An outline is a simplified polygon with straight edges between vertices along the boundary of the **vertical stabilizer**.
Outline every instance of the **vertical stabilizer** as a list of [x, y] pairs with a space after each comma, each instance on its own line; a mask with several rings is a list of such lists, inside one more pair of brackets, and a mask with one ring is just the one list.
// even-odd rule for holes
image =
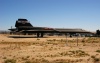
[[19, 28], [22, 27], [30, 27], [28, 28], [33, 27], [30, 22], [26, 19], [18, 19], [15, 24], [15, 27]]

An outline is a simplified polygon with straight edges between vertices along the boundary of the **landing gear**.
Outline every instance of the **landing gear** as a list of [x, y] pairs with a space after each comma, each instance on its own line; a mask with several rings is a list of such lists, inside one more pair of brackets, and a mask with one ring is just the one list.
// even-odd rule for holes
[[37, 33], [37, 37], [39, 37], [39, 35], [41, 34]]
[[40, 38], [38, 37], [43, 37], [44, 35], [44, 33], [37, 33], [37, 37]]
[[41, 33], [41, 37], [43, 37], [44, 33]]

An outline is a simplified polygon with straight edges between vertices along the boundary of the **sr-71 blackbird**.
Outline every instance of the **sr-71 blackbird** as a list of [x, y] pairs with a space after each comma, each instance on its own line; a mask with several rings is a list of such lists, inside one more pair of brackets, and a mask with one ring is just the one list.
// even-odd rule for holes
[[26, 19], [18, 19], [15, 24], [15, 27], [17, 28], [13, 28], [9, 29], [11, 32], [15, 32], [18, 33], [16, 32], [23, 33], [36, 33], [37, 35], [37, 37], [43, 37], [44, 35], [44, 33], [66, 33], [64, 34], [69, 33], [69, 34], [78, 33], [89, 33], [91, 32], [80, 29], [70, 29], [56, 28], [42, 27], [36, 27], [32, 26], [30, 22]]

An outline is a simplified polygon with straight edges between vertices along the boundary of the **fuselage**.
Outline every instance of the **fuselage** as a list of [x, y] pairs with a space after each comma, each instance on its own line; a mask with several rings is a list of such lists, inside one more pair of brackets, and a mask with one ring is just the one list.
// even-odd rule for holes
[[43, 36], [43, 34], [46, 33], [90, 33], [90, 32], [80, 29], [67, 29], [59, 28], [61, 29], [57, 28], [43, 27], [38, 27], [32, 26], [32, 24], [26, 19], [18, 19], [17, 21], [16, 19], [15, 27], [17, 28], [12, 28], [8, 30], [15, 32], [28, 33], [37, 33], [37, 37], [39, 37], [40, 34], [41, 36], [42, 38]]

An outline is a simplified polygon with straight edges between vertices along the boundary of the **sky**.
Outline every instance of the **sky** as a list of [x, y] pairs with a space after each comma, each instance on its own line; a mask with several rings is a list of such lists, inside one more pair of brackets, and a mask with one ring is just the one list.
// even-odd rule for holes
[[100, 29], [100, 0], [0, 0], [0, 30], [8, 30], [12, 25], [13, 29], [15, 27], [15, 23], [18, 18], [23, 18], [28, 19], [33, 26], [45, 27], [60, 28], [79, 28], [89, 31], [97, 31], [95, 30]]

